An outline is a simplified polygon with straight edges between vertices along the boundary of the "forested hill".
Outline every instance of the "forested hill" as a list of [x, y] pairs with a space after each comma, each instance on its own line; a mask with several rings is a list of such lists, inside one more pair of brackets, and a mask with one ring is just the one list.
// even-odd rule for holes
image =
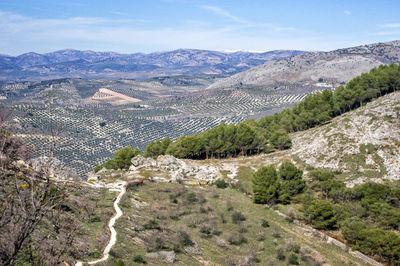
[[[201, 159], [210, 158], [224, 158], [239, 155], [250, 155], [262, 152], [270, 152], [276, 149], [286, 149], [292, 147], [292, 142], [288, 133], [308, 129], [325, 123], [334, 117], [359, 107], [373, 99], [400, 89], [400, 65], [396, 64], [382, 65], [353, 79], [345, 86], [340, 87], [334, 92], [327, 90], [309, 95], [299, 104], [274, 115], [263, 117], [260, 121], [248, 120], [236, 125], [228, 125], [222, 124], [213, 129], [204, 132], [200, 134], [184, 136], [173, 142], [167, 138], [161, 141], [157, 140], [149, 144], [143, 154], [148, 157], [157, 157], [158, 155], [169, 154], [179, 158]], [[119, 168], [113, 159], [105, 163], [107, 168]], [[132, 157], [138, 154], [138, 152], [133, 153], [128, 149]]]

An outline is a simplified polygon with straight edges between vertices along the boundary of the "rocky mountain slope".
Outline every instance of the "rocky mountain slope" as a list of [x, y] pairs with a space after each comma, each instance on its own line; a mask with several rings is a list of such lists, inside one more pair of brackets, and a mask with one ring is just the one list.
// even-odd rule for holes
[[278, 165], [285, 160], [290, 160], [301, 166], [307, 171], [314, 169], [325, 169], [333, 171], [338, 174], [338, 178], [344, 181], [348, 187], [370, 181], [379, 183], [390, 181], [400, 180], [400, 92], [395, 92], [377, 99], [367, 105], [333, 119], [330, 123], [304, 131], [291, 134], [293, 147], [289, 150], [249, 157], [236, 158], [225, 160], [212, 160], [207, 163], [234, 175], [244, 169], [252, 173], [264, 165]]
[[181, 49], [173, 51], [162, 52], [158, 52], [147, 54], [140, 53], [128, 54], [121, 54], [113, 52], [106, 52], [84, 51], [67, 49], [45, 54], [31, 53], [23, 54], [15, 57], [4, 55], [0, 55], [0, 80], [5, 81], [28, 80], [39, 80], [70, 77], [79, 78], [140, 78], [138, 79], [161, 76], [184, 74], [230, 74], [239, 72], [261, 64], [267, 61], [280, 59], [303, 53], [302, 51], [281, 50], [262, 53], [241, 52], [229, 53], [213, 51], [188, 49]]
[[296, 133], [292, 135], [293, 147], [290, 155], [298, 158], [303, 162], [310, 166], [317, 168], [325, 168], [342, 172], [341, 175], [348, 186], [352, 187], [356, 184], [368, 181], [381, 182], [385, 180], [400, 180], [400, 92], [396, 92], [380, 98], [360, 108], [336, 118], [330, 123], [326, 125], [301, 132]]
[[250, 86], [274, 88], [288, 87], [293, 86], [297, 88], [304, 87], [308, 87], [314, 85], [318, 87], [335, 87], [335, 83], [340, 83], [347, 82], [356, 76], [382, 64], [387, 64], [391, 62], [400, 62], [400, 41], [391, 41], [393, 42], [380, 43], [342, 49], [326, 52], [317, 52], [302, 54], [276, 61], [268, 62], [248, 70], [218, 81], [208, 87], [211, 88], [222, 88], [240, 86]]

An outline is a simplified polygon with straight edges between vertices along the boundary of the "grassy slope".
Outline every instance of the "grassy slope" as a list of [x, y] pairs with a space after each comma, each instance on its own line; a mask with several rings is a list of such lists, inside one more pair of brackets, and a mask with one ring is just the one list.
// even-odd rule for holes
[[[334, 265], [358, 265], [359, 261], [336, 247], [318, 241], [304, 235], [297, 227], [264, 206], [256, 205], [246, 196], [234, 189], [216, 189], [212, 187], [201, 187], [195, 186], [187, 187], [177, 184], [161, 184], [151, 183], [141, 187], [134, 191], [130, 190], [122, 200], [121, 205], [124, 214], [117, 223], [118, 241], [112, 252], [113, 259], [109, 263], [110, 265], [118, 259], [122, 259], [127, 265], [134, 265], [132, 258], [138, 254], [145, 255], [146, 247], [151, 245], [147, 238], [150, 234], [155, 233], [166, 240], [174, 239], [178, 230], [183, 229], [189, 233], [193, 242], [200, 248], [195, 252], [180, 251], [177, 255], [177, 264], [182, 265], [201, 265], [200, 261], [207, 261], [213, 264], [227, 265], [227, 256], [237, 263], [244, 262], [245, 258], [252, 252], [256, 253], [260, 265], [286, 264], [287, 258], [292, 252], [288, 250], [291, 242], [300, 246], [308, 246], [311, 250], [310, 256], [316, 259], [301, 260], [298, 254], [299, 261], [303, 265], [315, 265], [317, 260], [320, 264], [324, 262]], [[228, 240], [232, 232], [242, 231], [248, 242], [239, 246], [229, 244]], [[152, 218], [156, 219], [163, 230], [144, 230], [143, 226]], [[211, 235], [206, 237], [200, 231], [201, 225], [207, 225], [222, 233], [219, 235]], [[232, 223], [231, 214], [236, 211], [240, 211], [247, 219], [240, 224]], [[186, 203], [185, 198], [190, 191], [194, 192], [198, 199], [204, 198], [205, 202], [198, 201], [193, 203]], [[277, 259], [276, 252], [277, 246], [284, 246], [286, 259], [281, 261]], [[169, 195], [176, 193], [178, 191], [184, 193], [178, 199], [178, 204], [172, 203]], [[137, 208], [134, 203], [135, 199], [148, 203], [148, 205]], [[158, 265], [164, 261], [146, 259], [150, 265]], [[227, 247], [222, 247], [217, 244], [217, 239], [224, 239]], [[261, 241], [257, 240], [257, 235], [259, 231], [263, 232], [265, 239]], [[269, 222], [270, 227], [266, 228], [261, 226], [263, 218]], [[172, 250], [172, 244], [167, 244], [166, 250]], [[233, 210], [228, 210], [227, 205], [233, 205]], [[225, 217], [226, 223], [222, 222], [221, 215]]]
[[67, 213], [69, 217], [71, 217], [73, 222], [77, 224], [78, 229], [76, 235], [73, 245], [75, 250], [73, 254], [68, 254], [67, 261], [73, 263], [78, 259], [84, 261], [100, 258], [103, 250], [109, 239], [110, 233], [107, 226], [109, 220], [113, 214], [113, 201], [115, 196], [115, 192], [111, 192], [106, 189], [95, 189], [80, 185], [70, 184], [69, 188], [69, 196], [65, 205], [71, 209]]

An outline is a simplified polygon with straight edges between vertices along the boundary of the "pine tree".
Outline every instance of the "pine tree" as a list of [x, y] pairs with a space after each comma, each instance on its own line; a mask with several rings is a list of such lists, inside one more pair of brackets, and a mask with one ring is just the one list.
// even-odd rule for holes
[[279, 188], [278, 175], [273, 165], [268, 167], [262, 167], [254, 174], [253, 179], [253, 184], [254, 202], [261, 204], [272, 203], [277, 199], [278, 195]]

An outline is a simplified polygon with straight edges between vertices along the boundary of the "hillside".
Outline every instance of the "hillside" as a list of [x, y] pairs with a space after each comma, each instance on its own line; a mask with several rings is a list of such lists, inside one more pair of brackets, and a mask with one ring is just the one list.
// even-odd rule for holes
[[[293, 144], [292, 149], [254, 156], [219, 160], [184, 160], [189, 167], [201, 167], [193, 171], [193, 175], [206, 176], [211, 181], [224, 176], [222, 172], [233, 178], [242, 171], [248, 171], [253, 172], [263, 166], [272, 164], [278, 165], [285, 160], [293, 161], [307, 171], [314, 169], [326, 169], [340, 173], [338, 177], [347, 183], [350, 188], [358, 183], [362, 183], [370, 181], [379, 182], [400, 180], [400, 165], [399, 161], [400, 153], [400, 92], [395, 92], [379, 98], [362, 107], [333, 119], [329, 124], [290, 134]], [[162, 177], [164, 172], [170, 178], [176, 178], [172, 165], [168, 172], [162, 171], [157, 176]], [[141, 168], [152, 167], [154, 163], [140, 161]], [[185, 169], [186, 165], [177, 168]], [[208, 166], [200, 171], [202, 166]], [[167, 164], [172, 164], [171, 160]], [[128, 171], [127, 176], [131, 175]]]
[[349, 186], [362, 182], [370, 181], [379, 182], [386, 180], [399, 180], [400, 176], [400, 92], [396, 92], [380, 98], [356, 110], [338, 117], [326, 125], [302, 132], [294, 133], [292, 137], [294, 145], [291, 152], [293, 157], [297, 157], [306, 164], [318, 168], [325, 168], [342, 172], [342, 176]]
[[[117, 224], [118, 231], [123, 233], [113, 252], [113, 259], [129, 262], [130, 253], [141, 254], [151, 263], [161, 263], [169, 260], [192, 264], [203, 263], [223, 263], [227, 261], [226, 254], [230, 254], [232, 262], [244, 264], [256, 257], [262, 265], [275, 263], [281, 265], [294, 252], [287, 243], [298, 243], [300, 250], [308, 249], [313, 254], [314, 262], [305, 257], [301, 250], [299, 254], [305, 266], [311, 263], [335, 265], [351, 264], [362, 265], [381, 265], [358, 254], [350, 252], [355, 257], [349, 256], [340, 228], [356, 217], [363, 217], [374, 234], [383, 234], [380, 228], [398, 231], [398, 198], [389, 198], [393, 207], [382, 205], [394, 211], [374, 214], [371, 204], [386, 204], [374, 199], [370, 204], [362, 201], [361, 205], [355, 193], [371, 186], [369, 181], [381, 183], [383, 187], [397, 189], [400, 170], [398, 159], [400, 152], [399, 138], [400, 106], [400, 92], [394, 92], [373, 101], [362, 107], [333, 119], [330, 123], [304, 131], [291, 134], [294, 146], [289, 150], [249, 157], [242, 157], [229, 159], [189, 160], [179, 160], [169, 156], [161, 156], [156, 160], [149, 158], [135, 157], [128, 171], [114, 170], [102, 170], [88, 179], [92, 182], [114, 182], [117, 178], [130, 182], [144, 179], [153, 181], [135, 189], [123, 200], [122, 205], [125, 214]], [[294, 162], [304, 172], [303, 177], [307, 185], [304, 193], [294, 198], [293, 202], [276, 204], [272, 209], [263, 209], [262, 205], [252, 205], [250, 199], [242, 194], [253, 196], [252, 180], [254, 172], [264, 166], [273, 165], [277, 167], [285, 161]], [[305, 213], [310, 195], [316, 198], [313, 202], [320, 204], [327, 201], [338, 217], [338, 227], [322, 228], [327, 235], [320, 234], [303, 223], [312, 224]], [[154, 230], [161, 233], [160, 240], [168, 251], [181, 239], [179, 234], [186, 234], [194, 244], [194, 248], [186, 247], [184, 253], [176, 252], [166, 254], [158, 251], [153, 234]], [[344, 181], [348, 188], [343, 187], [341, 192], [329, 194], [318, 187], [323, 185], [312, 176], [324, 169], [331, 171], [334, 186], [339, 186]], [[199, 185], [214, 181], [223, 178], [232, 189], [224, 190]], [[229, 216], [233, 214], [233, 210], [237, 210], [246, 218], [241, 222], [231, 224]], [[271, 227], [258, 230], [257, 220], [268, 220]], [[286, 254], [282, 261], [279, 257], [278, 246], [285, 246]], [[377, 255], [373, 258], [383, 261], [379, 251], [372, 251], [361, 246], [367, 252]], [[253, 239], [264, 242], [268, 244], [254, 244]], [[393, 260], [399, 259], [394, 249]], [[362, 256], [362, 261], [353, 260], [358, 256]], [[127, 245], [133, 238], [134, 246]], [[301, 220], [293, 222], [294, 217]], [[370, 242], [371, 248], [376, 242]], [[147, 228], [144, 232], [139, 228]], [[240, 246], [240, 250], [233, 247]], [[372, 190], [368, 193], [376, 193]], [[137, 228], [132, 230], [126, 228]]]
[[13, 57], [5, 55], [0, 55], [0, 81], [34, 81], [61, 78], [110, 78], [115, 79], [120, 78], [141, 79], [161, 76], [178, 75], [223, 74], [230, 74], [239, 72], [272, 60], [276, 60], [303, 53], [302, 51], [281, 50], [262, 53], [241, 52], [229, 53], [205, 50], [181, 49], [173, 51], [149, 53], [121, 54], [113, 52], [106, 52], [84, 51], [67, 49], [44, 54], [28, 53]]
[[270, 89], [285, 88], [308, 88], [321, 89], [333, 87], [337, 87], [339, 83], [345, 83], [361, 73], [367, 72], [374, 67], [392, 62], [400, 62], [400, 41], [391, 41], [393, 42], [380, 43], [342, 49], [326, 52], [316, 52], [298, 55], [285, 59], [269, 62], [218, 81], [208, 87], [211, 88], [221, 88], [242, 86], [259, 87], [265, 87]]

